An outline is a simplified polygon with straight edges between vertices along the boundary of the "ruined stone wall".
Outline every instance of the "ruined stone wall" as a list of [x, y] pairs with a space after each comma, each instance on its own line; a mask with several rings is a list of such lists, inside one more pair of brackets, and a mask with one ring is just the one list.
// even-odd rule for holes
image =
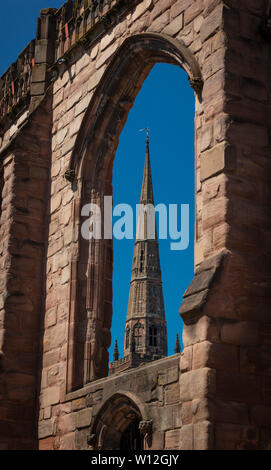
[[[219, 109], [223, 112], [213, 120], [201, 142], [200, 171], [202, 194], [202, 227], [204, 235], [204, 257], [223, 247], [227, 248], [223, 258], [210, 258], [201, 264], [187, 293], [181, 309], [185, 324], [183, 340], [185, 348], [183, 358], [185, 366], [190, 372], [182, 375], [180, 384], [182, 400], [190, 378], [190, 390], [182, 407], [182, 432], [186, 433], [188, 447], [195, 445], [195, 424], [193, 436], [191, 424], [201, 420], [201, 442], [210, 447], [221, 449], [241, 449], [270, 448], [270, 288], [270, 217], [270, 136], [270, 83], [269, 79], [270, 45], [260, 33], [262, 19], [265, 15], [265, 2], [243, 2], [225, 2], [232, 8], [224, 10], [223, 18], [226, 37], [225, 46], [222, 51], [223, 68], [210, 77], [211, 88], [216, 91], [216, 102], [208, 112], [210, 119]], [[195, 391], [196, 383], [200, 383], [198, 374], [202, 374], [203, 389]], [[211, 148], [209, 142], [214, 137], [217, 146]], [[197, 399], [200, 394], [205, 397], [196, 407]], [[216, 53], [212, 58], [217, 65], [219, 59]]]
[[[85, 244], [80, 238], [80, 210], [83, 203], [98, 200], [112, 191], [112, 167], [119, 136], [136, 95], [154, 63], [161, 61], [183, 65], [195, 90], [196, 110], [195, 122], [196, 202], [195, 278], [184, 296], [181, 312], [184, 322], [184, 351], [181, 356], [178, 378], [163, 389], [164, 398], [169, 385], [176, 400], [175, 420], [152, 448], [211, 449], [269, 448], [270, 444], [270, 274], [270, 157], [269, 153], [270, 45], [260, 32], [260, 27], [266, 18], [266, 1], [178, 0], [145, 0], [118, 14], [115, 10], [114, 17], [95, 40], [95, 35], [65, 50], [65, 61], [54, 65], [53, 83], [41, 82], [48, 87], [43, 103], [51, 109], [50, 119], [38, 120], [45, 134], [39, 133], [39, 154], [46, 169], [51, 157], [50, 185], [41, 178], [42, 209], [30, 225], [32, 230], [42, 228], [41, 250], [37, 258], [40, 267], [46, 261], [45, 309], [42, 308], [43, 281], [40, 277], [36, 295], [30, 292], [22, 303], [26, 311], [29, 297], [42, 303], [35, 309], [42, 318], [40, 367], [41, 372], [38, 434], [41, 448], [91, 448], [87, 438], [93, 425], [92, 406], [96, 399], [100, 405], [111, 396], [98, 394], [113, 380], [116, 394], [120, 381], [124, 390], [129, 390], [139, 369], [117, 377], [106, 378], [112, 309], [112, 248], [109, 243]], [[34, 314], [29, 315], [34, 326], [26, 347], [11, 335], [18, 328], [11, 324], [13, 306], [1, 301], [1, 327], [7, 337], [2, 348], [6, 363], [0, 377], [5, 387], [17, 386], [20, 391], [25, 378], [19, 375], [25, 367], [19, 363], [13, 377], [14, 359], [10, 350], [20, 351], [21, 360], [27, 357], [26, 350], [39, 331]], [[9, 156], [5, 146], [3, 204], [1, 230], [5, 230], [7, 238], [18, 225], [16, 218], [5, 216], [5, 206], [11, 213], [22, 196], [29, 205], [28, 194], [15, 178], [14, 157]], [[16, 299], [20, 297], [26, 270], [30, 269], [30, 262], [18, 263], [18, 258], [1, 238], [2, 252], [1, 294], [12, 297], [12, 289], [6, 282], [12, 262], [22, 285], [16, 288]], [[24, 442], [23, 429], [13, 427], [1, 446], [8, 447], [37, 445], [35, 431]], [[25, 143], [13, 152], [19, 169], [25, 159], [28, 172], [37, 163], [30, 158], [28, 147]], [[10, 412], [15, 410], [11, 396], [1, 412], [2, 429], [11, 421]], [[172, 411], [156, 399], [151, 406], [154, 419], [160, 408], [168, 420]], [[32, 132], [39, 107], [28, 118], [28, 127], [21, 129], [22, 138]], [[39, 370], [31, 362], [32, 376], [31, 394], [38, 391]], [[155, 376], [173, 359], [166, 359], [142, 368], [153, 368]], [[142, 402], [149, 402], [140, 387], [136, 393]], [[14, 199], [5, 204], [10, 185]], [[49, 205], [47, 225], [44, 209], [48, 201]], [[34, 409], [34, 401], [28, 396], [27, 403]], [[35, 430], [35, 418], [30, 423]], [[34, 185], [34, 176], [28, 185]], [[20, 306], [20, 319], [24, 312]], [[88, 395], [88, 405], [83, 401]], [[18, 327], [25, 331], [21, 322]]]
[[[100, 409], [104, 410], [101, 419], [102, 423], [107, 425], [110, 432], [111, 425], [114, 434], [118, 433], [122, 426], [118, 423], [124, 422], [123, 427], [127, 426], [127, 416], [129, 412], [129, 407], [124, 414], [118, 396], [123, 397], [124, 401], [133, 400], [138, 406], [142, 420], [152, 420], [152, 431], [151, 439], [145, 439], [145, 449], [175, 449], [179, 448], [181, 422], [180, 417], [179, 363], [180, 359], [179, 354], [120, 374], [96, 381], [78, 390], [67, 395], [64, 403], [58, 404], [52, 408], [52, 415], [47, 414], [47, 418], [42, 420], [39, 427], [41, 450], [52, 449], [85, 449], [98, 448], [112, 449], [111, 443], [106, 440], [101, 440], [99, 417]], [[90, 436], [94, 436], [91, 443]]]
[[23, 130], [15, 141], [11, 143], [2, 156], [1, 166], [3, 170], [0, 236], [0, 396], [1, 400], [0, 411], [0, 449], [34, 449], [37, 445], [37, 414], [40, 383], [40, 360], [45, 291], [45, 275], [48, 234], [48, 215], [50, 152], [51, 105], [49, 101], [40, 105], [38, 112], [32, 114], [31, 121], [27, 122]]

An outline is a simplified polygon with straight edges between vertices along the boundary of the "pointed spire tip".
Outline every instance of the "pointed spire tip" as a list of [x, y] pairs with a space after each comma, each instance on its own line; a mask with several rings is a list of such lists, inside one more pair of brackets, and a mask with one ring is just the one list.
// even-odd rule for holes
[[118, 361], [119, 360], [119, 356], [118, 343], [116, 339], [115, 341], [115, 345], [113, 355], [113, 359], [114, 361]]
[[181, 352], [181, 348], [179, 340], [179, 336], [177, 332], [176, 337], [176, 341], [174, 350], [176, 354], [180, 353]]

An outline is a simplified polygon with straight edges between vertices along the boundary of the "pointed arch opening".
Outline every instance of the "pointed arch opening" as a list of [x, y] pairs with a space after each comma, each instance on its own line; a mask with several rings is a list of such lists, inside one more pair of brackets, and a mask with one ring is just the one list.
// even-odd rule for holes
[[[138, 132], [145, 125], [150, 125], [149, 141], [150, 173], [153, 187], [143, 189], [149, 191], [156, 207], [163, 206], [156, 214], [156, 230], [158, 238], [159, 260], [151, 248], [152, 242], [135, 242], [135, 238], [118, 240], [114, 237], [113, 299], [112, 342], [109, 352], [112, 361], [112, 346], [117, 338], [119, 349], [119, 360], [110, 364], [110, 374], [130, 367], [132, 352], [141, 354], [137, 361], [146, 362], [175, 354], [176, 334], [182, 339], [182, 321], [178, 312], [182, 299], [182, 295], [193, 278], [194, 270], [194, 245], [193, 241], [194, 223], [194, 177], [195, 173], [194, 156], [194, 124], [195, 103], [193, 91], [188, 87], [186, 74], [181, 68], [168, 64], [155, 64], [137, 96], [121, 135], [113, 167], [113, 195], [114, 205], [125, 202], [135, 209], [141, 198], [143, 186], [148, 179], [145, 174], [145, 132]], [[165, 214], [169, 217], [169, 205], [177, 203], [177, 226], [181, 229], [181, 204], [189, 204], [189, 246], [183, 251], [171, 251], [170, 246], [169, 227], [165, 227], [166, 239], [160, 237], [160, 223]], [[136, 345], [137, 337], [134, 338], [134, 346], [127, 343], [127, 334], [124, 335], [126, 325], [131, 327], [139, 316], [142, 320], [145, 327], [141, 341], [143, 346]], [[155, 273], [162, 282], [162, 297], [156, 281], [152, 282]], [[134, 217], [134, 237], [137, 230], [136, 217]], [[166, 323], [156, 321], [165, 316]], [[158, 264], [162, 268], [157, 272]]]
[[[112, 174], [114, 158], [118, 145], [120, 134], [126, 122], [128, 114], [143, 83], [155, 64], [161, 62], [180, 66], [187, 72], [190, 83], [199, 94], [202, 85], [200, 69], [192, 53], [179, 41], [164, 35], [153, 33], [145, 33], [127, 39], [115, 54], [97, 88], [86, 113], [73, 151], [68, 172], [75, 175], [74, 187], [78, 194], [74, 222], [80, 232], [81, 223], [81, 208], [86, 204], [95, 203], [104, 209], [104, 196], [112, 196]], [[108, 374], [109, 355], [108, 350], [111, 343], [112, 303], [112, 284], [113, 250], [112, 239], [85, 240], [79, 235], [78, 249], [73, 252], [72, 268], [67, 375], [67, 392], [74, 390], [94, 380], [104, 377]]]
[[113, 395], [102, 404], [94, 420], [90, 430], [89, 444], [93, 450], [143, 450], [145, 445], [144, 441], [146, 438], [142, 429], [144, 423], [150, 423], [145, 405], [132, 393], [121, 391]]

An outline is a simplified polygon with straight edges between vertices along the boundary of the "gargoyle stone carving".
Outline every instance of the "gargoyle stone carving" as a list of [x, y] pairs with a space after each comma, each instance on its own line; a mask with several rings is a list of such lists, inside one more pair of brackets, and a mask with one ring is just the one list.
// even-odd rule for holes
[[139, 430], [141, 434], [145, 437], [151, 437], [152, 434], [153, 422], [152, 420], [141, 420], [139, 424]]

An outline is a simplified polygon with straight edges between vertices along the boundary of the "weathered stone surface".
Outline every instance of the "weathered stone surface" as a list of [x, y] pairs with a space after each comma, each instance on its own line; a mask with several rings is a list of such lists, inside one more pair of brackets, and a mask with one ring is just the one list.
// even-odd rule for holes
[[261, 384], [256, 380], [254, 375], [248, 374], [241, 374], [237, 372], [228, 372], [216, 371], [216, 394], [217, 398], [227, 400], [235, 401], [239, 401], [245, 403], [252, 403], [256, 404], [260, 400], [260, 396]]
[[182, 14], [178, 16], [172, 21], [164, 28], [163, 33], [173, 36], [177, 35], [183, 28], [184, 26], [184, 15]]
[[192, 283], [186, 291], [184, 295], [184, 297], [186, 297], [191, 296], [191, 295], [209, 288], [214, 277], [215, 272], [212, 269], [207, 271], [202, 271], [200, 274], [196, 275]]
[[236, 424], [249, 424], [249, 406], [244, 403], [231, 401], [224, 401], [216, 399], [209, 401], [208, 405], [209, 415], [214, 421], [219, 422], [229, 423]]
[[54, 441], [53, 437], [51, 437], [44, 439], [40, 439], [39, 444], [39, 450], [44, 451], [53, 450], [53, 447]]
[[88, 444], [87, 444], [89, 436], [89, 428], [85, 429], [81, 429], [76, 431], [75, 434], [75, 446], [76, 450], [84, 450], [86, 449]]
[[221, 27], [222, 21], [223, 12], [223, 8], [220, 4], [215, 9], [210, 15], [206, 16], [205, 20], [202, 24], [200, 31], [200, 37], [202, 42], [206, 41], [209, 37], [210, 37]]
[[171, 404], [178, 403], [180, 399], [179, 383], [177, 381], [176, 383], [166, 386], [165, 391], [165, 403], [166, 405]]
[[166, 431], [165, 436], [165, 449], [179, 449], [180, 445], [180, 430], [178, 429], [170, 431]]
[[194, 424], [193, 437], [194, 442], [193, 443], [193, 448], [196, 450], [212, 450], [214, 445], [214, 432], [212, 423], [211, 423], [207, 421], [202, 421]]
[[69, 413], [71, 414], [66, 414], [59, 417], [58, 419], [57, 430], [60, 435], [65, 435], [75, 430], [76, 426], [75, 421], [75, 414], [73, 414]]
[[213, 343], [209, 341], [204, 341], [194, 345], [193, 350], [193, 358], [192, 369], [198, 369], [202, 367], [208, 367], [221, 370], [232, 370], [236, 371], [239, 370], [239, 351], [236, 346]]
[[152, 0], [145, 0], [145, 1], [139, 4], [135, 9], [135, 10], [132, 15], [132, 21], [136, 21], [139, 17], [149, 9], [152, 4]]
[[185, 322], [190, 323], [196, 319], [202, 312], [203, 307], [207, 300], [209, 289], [212, 284], [219, 273], [224, 258], [226, 253], [222, 251], [222, 252], [214, 256], [207, 261], [203, 262], [201, 266], [197, 270], [194, 278], [188, 289], [186, 291], [184, 295], [184, 299], [182, 305], [180, 309], [180, 313], [183, 318]]
[[217, 449], [222, 450], [253, 450], [257, 449], [258, 443], [258, 434], [256, 428], [249, 426], [243, 426], [231, 424], [216, 424], [215, 429], [215, 434], [217, 442]]
[[193, 351], [193, 347], [191, 346], [186, 346], [184, 349], [184, 350], [181, 355], [180, 362], [180, 372], [183, 373], [188, 371], [192, 369], [192, 363]]
[[207, 340], [217, 342], [219, 341], [219, 336], [220, 330], [218, 322], [212, 318], [205, 316], [201, 316], [197, 322], [190, 324], [186, 325], [183, 332], [183, 343], [185, 348], [196, 343]]
[[190, 401], [196, 398], [200, 398], [213, 397], [216, 392], [216, 370], [212, 369], [206, 367], [201, 369], [200, 369], [189, 372], [187, 372], [180, 377], [180, 394], [182, 402]]
[[161, 432], [155, 432], [152, 437], [151, 446], [149, 447], [148, 441], [147, 444], [146, 450], [155, 450], [164, 449], [165, 445], [165, 433]]
[[162, 432], [164, 431], [171, 430], [176, 428], [180, 428], [182, 424], [181, 419], [181, 409], [179, 404], [176, 404], [164, 406], [159, 406], [157, 409], [157, 406], [153, 404], [151, 411], [152, 415], [155, 416], [154, 425], [155, 428]]
[[229, 343], [237, 345], [243, 345], [256, 346], [259, 341], [259, 336], [258, 327], [257, 323], [249, 322], [227, 322], [222, 325], [221, 332], [221, 338], [225, 343]]
[[60, 388], [56, 386], [54, 387], [48, 388], [45, 390], [43, 392], [41, 400], [41, 406], [46, 407], [59, 403], [60, 399]]
[[[207, 298], [208, 293], [207, 289], [200, 292], [195, 293], [195, 295], [184, 298], [182, 305], [179, 311], [182, 317], [189, 315], [193, 320], [195, 316], [196, 316], [200, 314], [201, 310], [205, 303]], [[191, 287], [192, 291], [193, 287]]]
[[181, 413], [182, 425], [187, 425], [191, 423], [195, 423], [203, 421], [210, 421], [213, 416], [211, 414], [211, 401], [208, 399], [195, 399], [188, 402], [184, 402], [181, 407]]
[[76, 415], [76, 426], [78, 429], [86, 427], [90, 425], [92, 417], [92, 409], [86, 409], [79, 411]]
[[210, 150], [203, 153], [201, 159], [201, 182], [219, 173], [224, 172], [233, 171], [236, 165], [236, 156], [233, 150], [227, 143], [223, 142], [223, 143], [217, 145]]
[[72, 409], [73, 411], [77, 411], [85, 408], [86, 406], [86, 400], [83, 396], [83, 398], [79, 398], [75, 400], [72, 401]]
[[193, 424], [183, 425], [180, 431], [180, 449], [183, 450], [190, 450], [194, 448], [193, 437]]
[[56, 431], [56, 418], [53, 418], [49, 420], [45, 420], [39, 423], [39, 438], [42, 439], [54, 435]]
[[[74, 19], [66, 18], [65, 28], [54, 10], [43, 11], [34, 49], [29, 45], [5, 77], [1, 88], [0, 167], [1, 220], [0, 233], [0, 348], [1, 449], [36, 449], [38, 437], [41, 449], [87, 449], [94, 445], [118, 447], [109, 441], [119, 433], [99, 435], [103, 425], [125, 428], [129, 414], [139, 410], [144, 421], [153, 420], [153, 440], [144, 440], [150, 449], [241, 449], [270, 448], [271, 355], [270, 350], [270, 199], [269, 111], [270, 93], [268, 42], [258, 29], [266, 14], [265, 1], [224, 2], [217, 0], [143, 0], [136, 5], [130, 2], [115, 6], [112, 18], [109, 4], [99, 9], [99, 21], [86, 21], [85, 10], [75, 10], [77, 27], [88, 29], [71, 32]], [[80, 212], [82, 204], [90, 201], [90, 187], [95, 200], [112, 189], [110, 177], [119, 135], [136, 96], [152, 66], [159, 61], [183, 65], [195, 90], [195, 169], [196, 173], [195, 264], [198, 269], [185, 294], [181, 311], [184, 321], [184, 353], [123, 372], [118, 376], [106, 378], [112, 307], [112, 246], [96, 245], [95, 249], [80, 239]], [[36, 391], [41, 388], [40, 409], [36, 409]], [[101, 405], [108, 411], [100, 419]], [[64, 60], [48, 70], [65, 53]], [[40, 436], [36, 434], [38, 415]], [[97, 443], [90, 432], [101, 440]]]

